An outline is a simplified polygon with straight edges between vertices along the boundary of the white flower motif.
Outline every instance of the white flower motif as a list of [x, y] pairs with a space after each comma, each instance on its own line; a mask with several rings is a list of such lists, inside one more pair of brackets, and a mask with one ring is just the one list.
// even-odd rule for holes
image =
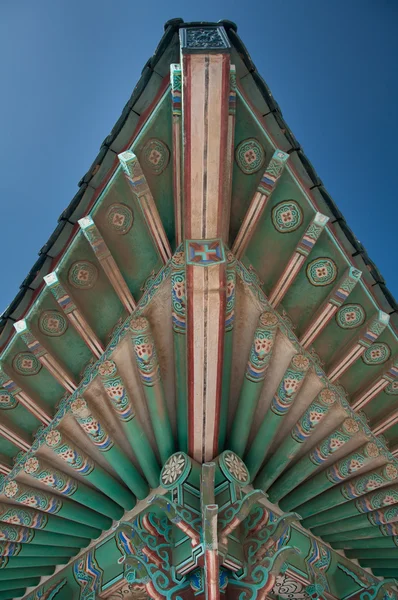
[[186, 463], [185, 457], [181, 454], [175, 454], [167, 461], [163, 468], [162, 477], [162, 482], [167, 485], [174, 483], [182, 473]]
[[4, 492], [6, 496], [6, 497], [11, 498], [15, 496], [17, 494], [18, 490], [18, 486], [16, 482], [14, 481], [10, 481], [5, 487]]
[[242, 482], [247, 482], [249, 478], [248, 476], [248, 472], [246, 467], [239, 457], [231, 453], [226, 454], [224, 459], [228, 469], [234, 478]]
[[26, 473], [31, 474], [35, 472], [36, 472], [39, 467], [39, 462], [36, 457], [31, 457], [26, 461], [24, 469]]

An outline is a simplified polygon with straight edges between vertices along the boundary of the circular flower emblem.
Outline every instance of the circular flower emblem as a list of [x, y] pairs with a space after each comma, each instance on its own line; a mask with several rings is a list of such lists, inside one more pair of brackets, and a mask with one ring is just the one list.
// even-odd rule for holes
[[295, 367], [301, 371], [306, 371], [309, 367], [310, 363], [308, 358], [303, 355], [299, 354], [298, 354], [293, 357], [292, 362]]
[[259, 142], [254, 137], [241, 142], [236, 149], [235, 156], [236, 162], [244, 174], [252, 174], [260, 170], [264, 166], [265, 160], [265, 151]]
[[98, 369], [100, 375], [104, 377], [108, 376], [112, 376], [115, 375], [116, 371], [116, 365], [113, 361], [109, 360], [102, 362]]
[[168, 165], [170, 157], [170, 152], [166, 144], [158, 139], [152, 138], [145, 145], [142, 152], [143, 161], [145, 165], [154, 175], [158, 175], [162, 173]]
[[362, 357], [364, 363], [368, 365], [376, 365], [381, 364], [385, 362], [390, 358], [391, 352], [390, 347], [385, 343], [381, 342], [372, 344], [365, 352]]
[[86, 418], [90, 416], [90, 412], [88, 408], [88, 406], [85, 400], [81, 398], [78, 398], [72, 402], [71, 407], [72, 413], [81, 418]]
[[30, 457], [26, 462], [24, 468], [25, 472], [28, 474], [32, 474], [36, 472], [38, 470], [39, 466], [39, 462], [36, 457]]
[[398, 470], [395, 466], [394, 464], [390, 463], [386, 465], [384, 471], [386, 475], [386, 476], [390, 481], [398, 478]]
[[278, 324], [278, 319], [276, 315], [274, 313], [270, 312], [265, 312], [260, 315], [260, 316], [259, 320], [261, 325], [265, 327], [272, 326], [274, 326]]
[[331, 405], [335, 403], [336, 399], [336, 394], [331, 390], [326, 388], [321, 391], [319, 395], [320, 399], [324, 404]]
[[332, 283], [336, 279], [337, 275], [337, 267], [331, 259], [327, 258], [317, 258], [308, 264], [306, 272], [307, 273], [307, 277], [310, 283], [315, 286], [326, 286]]
[[161, 483], [166, 487], [170, 486], [176, 483], [179, 478], [183, 472], [185, 468], [187, 463], [186, 458], [183, 453], [178, 453], [171, 456], [166, 462], [162, 470], [161, 475]]
[[116, 233], [120, 235], [126, 234], [131, 228], [134, 222], [134, 218], [132, 210], [127, 206], [123, 204], [118, 203], [110, 206], [106, 214], [106, 220], [110, 228]]
[[22, 375], [29, 376], [36, 375], [40, 371], [42, 366], [40, 362], [35, 355], [29, 352], [22, 352], [17, 354], [14, 358], [13, 363], [13, 367], [16, 372]]
[[73, 264], [70, 268], [68, 278], [72, 286], [79, 289], [87, 289], [92, 288], [95, 284], [97, 280], [98, 276], [98, 272], [96, 267], [91, 263], [87, 261], [78, 261]]
[[355, 433], [359, 431], [359, 426], [356, 420], [352, 418], [347, 418], [343, 423], [343, 429], [347, 432], [345, 433], [351, 434]]
[[45, 440], [48, 446], [53, 447], [57, 446], [61, 440], [61, 435], [59, 431], [55, 429], [46, 434]]
[[363, 324], [366, 318], [366, 313], [362, 306], [358, 304], [347, 304], [342, 307], [339, 310], [336, 314], [336, 321], [339, 326], [344, 329], [353, 329]]
[[15, 481], [11, 481], [6, 484], [4, 490], [5, 497], [12, 498], [17, 494], [19, 487], [18, 489], [18, 485]]
[[379, 456], [379, 450], [376, 444], [372, 442], [371, 442], [366, 445], [365, 450], [366, 455], [371, 458], [375, 458], [375, 457]]
[[291, 200], [292, 201], [285, 201], [278, 204], [272, 209], [272, 222], [276, 230], [282, 233], [287, 233], [295, 231], [302, 223], [303, 217], [301, 209], [297, 203]]
[[41, 332], [47, 336], [52, 337], [57, 337], [63, 335], [67, 329], [68, 325], [67, 320], [63, 314], [58, 311], [53, 310], [44, 311], [40, 316], [38, 325]]
[[135, 331], [143, 331], [147, 329], [148, 327], [148, 322], [146, 318], [142, 317], [138, 317], [138, 318], [131, 321], [131, 328]]
[[249, 474], [247, 469], [245, 465], [241, 459], [235, 454], [231, 452], [226, 452], [223, 457], [226, 466], [228, 471], [232, 477], [240, 483], [249, 483]]

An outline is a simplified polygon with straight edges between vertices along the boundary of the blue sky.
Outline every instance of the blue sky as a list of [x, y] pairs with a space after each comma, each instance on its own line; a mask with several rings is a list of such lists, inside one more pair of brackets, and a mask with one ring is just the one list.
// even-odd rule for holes
[[77, 183], [92, 163], [103, 140], [112, 128], [140, 75], [141, 69], [154, 50], [163, 32], [163, 22], [175, 16], [187, 20], [233, 20], [258, 69], [270, 87], [289, 125], [351, 227], [383, 274], [391, 291], [398, 298], [398, 278], [396, 265], [398, 208], [397, 197], [398, 80], [396, 64], [398, 59], [398, 2], [394, 0], [299, 0], [241, 2], [221, 0], [142, 2], [122, 0], [0, 0], [0, 69], [1, 81], [0, 108], [0, 176], [2, 284], [0, 288], [0, 312], [10, 303], [55, 226], [58, 217], [77, 191]]

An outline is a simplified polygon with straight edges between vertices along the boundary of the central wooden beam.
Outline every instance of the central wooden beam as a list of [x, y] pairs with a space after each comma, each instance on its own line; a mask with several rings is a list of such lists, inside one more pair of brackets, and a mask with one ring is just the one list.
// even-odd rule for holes
[[224, 244], [228, 237], [231, 195], [229, 186], [232, 164], [232, 150], [229, 117], [230, 71], [230, 44], [222, 26], [180, 29], [181, 43], [183, 135], [184, 206], [183, 211], [185, 246], [187, 298], [187, 369], [190, 377], [187, 391], [188, 401], [188, 452], [199, 463], [210, 460], [217, 454], [218, 445], [224, 353], [226, 294], [226, 262]]

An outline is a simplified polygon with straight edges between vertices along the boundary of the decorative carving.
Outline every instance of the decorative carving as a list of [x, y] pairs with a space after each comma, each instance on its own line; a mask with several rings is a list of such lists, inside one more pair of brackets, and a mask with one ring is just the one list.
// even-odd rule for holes
[[61, 312], [53, 310], [47, 310], [40, 315], [38, 325], [41, 332], [45, 335], [51, 337], [57, 337], [63, 335], [67, 329], [68, 325], [67, 320]]
[[329, 285], [336, 279], [337, 275], [337, 267], [333, 260], [329, 258], [317, 258], [309, 263], [306, 270], [308, 279], [311, 284], [315, 286], [325, 286]]
[[235, 153], [235, 158], [238, 165], [242, 172], [246, 174], [252, 174], [262, 169], [264, 165], [266, 156], [265, 152], [261, 144], [255, 138], [251, 138], [241, 142], [237, 147]]
[[20, 375], [29, 376], [35, 375], [39, 373], [42, 367], [41, 363], [38, 359], [33, 353], [29, 352], [19, 352], [14, 358], [12, 363], [14, 371]]
[[336, 314], [336, 321], [339, 326], [344, 329], [353, 329], [363, 324], [366, 318], [366, 313], [362, 306], [358, 304], [347, 304], [342, 306]]
[[195, 53], [224, 52], [230, 50], [230, 44], [224, 28], [221, 26], [208, 26], [204, 27], [190, 27], [180, 29], [180, 37], [181, 49], [183, 53]]
[[188, 265], [203, 266], [203, 267], [225, 262], [225, 254], [222, 242], [219, 238], [214, 240], [186, 240], [186, 259]]
[[129, 232], [133, 224], [134, 220], [133, 212], [131, 208], [124, 204], [120, 203], [116, 203], [111, 205], [108, 209], [106, 215], [106, 221], [110, 229], [116, 234], [123, 235]]
[[302, 211], [298, 203], [292, 200], [280, 202], [272, 210], [272, 222], [276, 230], [281, 233], [289, 233], [294, 231], [299, 228], [302, 223], [303, 219]]
[[97, 280], [98, 276], [98, 271], [96, 267], [91, 262], [85, 261], [77, 261], [70, 267], [68, 277], [70, 284], [74, 287], [78, 289], [88, 289], [92, 288], [95, 284]]
[[391, 354], [391, 349], [386, 343], [380, 342], [373, 344], [366, 350], [362, 356], [363, 362], [368, 365], [377, 365], [385, 363], [389, 359]]
[[170, 151], [166, 144], [158, 139], [152, 138], [147, 141], [142, 151], [141, 159], [149, 171], [155, 175], [159, 175], [167, 168], [170, 158]]

